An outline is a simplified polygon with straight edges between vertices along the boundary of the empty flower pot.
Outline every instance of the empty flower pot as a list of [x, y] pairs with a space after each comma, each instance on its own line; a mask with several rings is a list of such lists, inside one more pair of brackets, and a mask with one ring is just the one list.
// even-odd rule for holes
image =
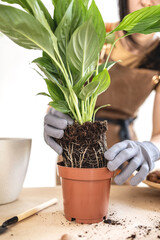
[[5, 204], [13, 201], [17, 199], [23, 186], [23, 184], [26, 174], [28, 166], [30, 154], [31, 146], [31, 139], [6, 138], [0, 138], [0, 204]]
[[62, 186], [64, 206], [64, 212], [66, 219], [70, 220], [70, 221], [74, 220], [78, 223], [97, 223], [101, 221], [107, 217], [109, 200], [110, 186], [111, 179], [113, 175], [113, 172], [111, 172], [106, 168], [77, 168], [65, 167], [62, 163], [58, 163], [58, 169], [59, 175], [62, 179]]

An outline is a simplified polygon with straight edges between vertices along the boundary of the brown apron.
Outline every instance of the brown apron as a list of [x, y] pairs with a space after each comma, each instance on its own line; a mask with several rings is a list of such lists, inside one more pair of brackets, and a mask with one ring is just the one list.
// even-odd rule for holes
[[[117, 42], [116, 46], [112, 52], [111, 57], [112, 61], [122, 60], [122, 62], [118, 63], [112, 67], [109, 71], [111, 79], [111, 84], [107, 90], [98, 97], [96, 105], [96, 108], [106, 104], [110, 104], [112, 106], [103, 108], [98, 111], [96, 115], [97, 120], [108, 119], [108, 125], [107, 140], [108, 148], [114, 144], [122, 140], [127, 139], [137, 140], [137, 138], [133, 128], [133, 121], [137, 116], [138, 111], [140, 107], [144, 102], [159, 82], [153, 80], [156, 78], [154, 77], [160, 74], [160, 70], [158, 71], [154, 70], [142, 69], [138, 68], [138, 66], [144, 57], [154, 49], [159, 43], [159, 38], [148, 49], [139, 56], [128, 51], [123, 47], [120, 41]], [[100, 59], [101, 63], [105, 61], [109, 52], [110, 48], [109, 44], [106, 44], [102, 50]], [[123, 136], [121, 133], [123, 129], [129, 132], [128, 137]], [[112, 25], [114, 28], [117, 24], [117, 23]], [[115, 36], [118, 38], [118, 35]]]
[[[111, 104], [111, 106], [100, 109], [96, 114], [96, 118], [101, 119], [109, 119], [113, 120], [120, 119], [126, 120], [127, 119], [136, 118], [137, 114], [139, 108], [144, 102], [151, 92], [155, 87], [154, 81], [152, 80], [153, 76], [159, 74], [158, 71], [149, 70], [143, 69], [134, 69], [122, 66], [117, 63], [110, 71], [111, 80], [111, 84], [109, 88], [103, 93], [99, 96], [97, 100], [96, 107], [98, 107], [107, 104]], [[120, 140], [119, 136], [120, 126], [119, 124], [109, 123], [108, 132], [107, 134], [108, 138], [108, 147], [112, 146], [112, 145]], [[133, 123], [129, 125], [130, 131], [131, 139], [136, 140], [136, 136], [133, 130]]]

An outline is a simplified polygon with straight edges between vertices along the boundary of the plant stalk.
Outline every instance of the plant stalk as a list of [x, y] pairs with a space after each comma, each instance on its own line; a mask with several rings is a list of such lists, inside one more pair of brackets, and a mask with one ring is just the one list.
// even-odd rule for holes
[[114, 43], [113, 43], [108, 55], [105, 63], [104, 66], [103, 71], [105, 69], [109, 61], [109, 59], [111, 55], [112, 51], [114, 47], [117, 42], [118, 41], [123, 38], [131, 34], [126, 34], [116, 39]]

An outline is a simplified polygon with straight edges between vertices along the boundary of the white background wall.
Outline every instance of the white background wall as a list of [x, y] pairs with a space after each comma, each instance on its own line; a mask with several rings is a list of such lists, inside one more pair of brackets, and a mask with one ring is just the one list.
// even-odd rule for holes
[[[46, 86], [42, 78], [33, 70], [34, 66], [31, 62], [37, 57], [41, 56], [41, 52], [37, 51], [24, 49], [16, 45], [5, 36], [1, 36], [0, 39], [0, 137], [23, 137], [32, 138], [32, 148], [29, 166], [24, 185], [26, 187], [32, 187], [55, 186], [55, 169], [57, 157], [56, 153], [46, 145], [43, 139], [43, 120], [49, 99], [46, 97], [40, 96], [36, 96], [37, 93], [46, 91]], [[136, 122], [136, 130], [140, 140], [149, 140], [151, 132], [151, 127], [152, 109], [154, 94], [154, 92], [145, 103], [140, 112], [138, 120]], [[108, 1], [102, 0], [95, 0], [100, 10], [105, 21], [111, 22], [118, 21], [118, 15], [117, 0]], [[50, 4], [51, 0], [45, 0], [45, 2], [51, 10]]]

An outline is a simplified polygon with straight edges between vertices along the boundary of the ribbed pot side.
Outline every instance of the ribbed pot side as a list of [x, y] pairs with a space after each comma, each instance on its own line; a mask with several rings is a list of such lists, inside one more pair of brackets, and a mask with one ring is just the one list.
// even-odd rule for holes
[[62, 184], [64, 207], [64, 212], [66, 219], [70, 221], [74, 220], [78, 223], [97, 223], [101, 221], [107, 217], [108, 209], [109, 198], [111, 177], [114, 175], [106, 168], [94, 168], [90, 169], [84, 168], [73, 168], [62, 166], [62, 163], [58, 163], [58, 168], [59, 174], [62, 179]]

